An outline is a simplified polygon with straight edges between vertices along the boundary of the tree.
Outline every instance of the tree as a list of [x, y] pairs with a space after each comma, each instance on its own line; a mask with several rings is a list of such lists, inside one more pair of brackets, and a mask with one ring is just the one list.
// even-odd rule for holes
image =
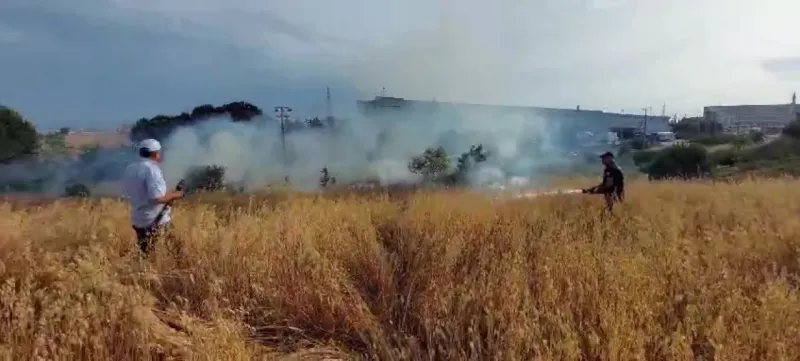
[[457, 163], [457, 172], [465, 173], [472, 169], [477, 163], [483, 162], [487, 160], [487, 154], [484, 152], [482, 144], [480, 144], [471, 146], [469, 151], [464, 153], [458, 158]]
[[246, 102], [240, 101], [229, 103], [219, 107], [208, 104], [197, 106], [189, 113], [185, 112], [174, 116], [160, 115], [150, 118], [142, 118], [137, 121], [131, 129], [130, 135], [131, 141], [137, 142], [147, 138], [152, 138], [160, 140], [166, 139], [174, 130], [180, 127], [197, 124], [215, 117], [224, 116], [229, 116], [232, 122], [236, 122], [249, 121], [263, 114], [263, 111], [254, 105]]
[[31, 156], [36, 154], [39, 147], [39, 142], [38, 135], [35, 128], [32, 123], [26, 120], [17, 112], [9, 108], [0, 106], [0, 163], [7, 163], [26, 156]]
[[190, 169], [185, 178], [186, 189], [193, 191], [209, 191], [222, 190], [224, 187], [225, 168], [217, 165], [209, 165], [207, 166], [198, 166]]
[[421, 175], [430, 181], [445, 175], [450, 168], [450, 160], [443, 147], [435, 148], [427, 148], [421, 155], [413, 157], [408, 164], [408, 168], [410, 172]]

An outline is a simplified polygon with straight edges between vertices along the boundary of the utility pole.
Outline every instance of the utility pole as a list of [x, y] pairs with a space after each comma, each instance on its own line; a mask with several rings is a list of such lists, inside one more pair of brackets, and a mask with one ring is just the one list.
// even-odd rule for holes
[[333, 127], [334, 119], [332, 112], [331, 94], [330, 87], [326, 87], [326, 121], [329, 128]]
[[281, 134], [282, 155], [283, 167], [285, 172], [287, 167], [286, 144], [285, 136], [286, 134], [286, 123], [288, 120], [292, 111], [292, 107], [282, 106], [275, 106], [274, 108], [276, 115], [280, 122]]
[[644, 116], [642, 128], [642, 135], [646, 143], [647, 141], [647, 117], [649, 108], [645, 108], [641, 109], [644, 111]]

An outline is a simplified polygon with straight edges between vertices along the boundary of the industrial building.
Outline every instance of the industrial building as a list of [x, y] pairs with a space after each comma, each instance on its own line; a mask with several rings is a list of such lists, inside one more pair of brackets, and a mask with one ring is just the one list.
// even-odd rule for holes
[[363, 116], [371, 118], [415, 117], [429, 115], [467, 113], [471, 116], [480, 116], [492, 121], [510, 116], [535, 117], [551, 122], [562, 130], [569, 133], [582, 132], [597, 132], [601, 133], [611, 131], [616, 133], [622, 138], [630, 138], [643, 132], [650, 134], [671, 131], [669, 116], [656, 116], [641, 114], [631, 114], [611, 113], [597, 110], [571, 109], [494, 105], [484, 105], [430, 101], [408, 100], [402, 98], [378, 96], [374, 100], [357, 101], [357, 108]]
[[798, 118], [800, 109], [796, 107], [796, 94], [793, 94], [791, 103], [785, 104], [751, 105], [715, 106], [708, 106], [704, 107], [704, 120], [710, 123], [716, 122], [722, 125], [723, 129], [727, 132], [741, 132], [756, 129], [760, 130], [766, 133], [778, 133], [790, 122]]

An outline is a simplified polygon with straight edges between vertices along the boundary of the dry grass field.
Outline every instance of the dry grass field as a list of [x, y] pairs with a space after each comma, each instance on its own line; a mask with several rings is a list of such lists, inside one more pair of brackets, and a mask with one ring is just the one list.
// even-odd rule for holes
[[323, 198], [288, 196], [278, 199], [206, 197], [202, 200], [186, 200], [175, 210], [176, 247], [161, 246], [149, 261], [137, 259], [125, 204], [111, 200], [19, 206], [0, 204], [0, 360], [321, 360], [326, 359], [453, 360], [800, 360], [800, 180], [765, 180], [731, 184], [630, 184], [628, 201], [611, 216], [602, 214], [602, 200], [593, 196], [568, 195], [502, 202], [458, 192], [419, 193], [399, 200], [375, 195]]

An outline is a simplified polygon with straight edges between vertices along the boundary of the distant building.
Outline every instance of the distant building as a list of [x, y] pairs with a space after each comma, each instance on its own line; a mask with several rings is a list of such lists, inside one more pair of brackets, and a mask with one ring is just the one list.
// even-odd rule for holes
[[709, 122], [716, 122], [720, 123], [725, 131], [731, 132], [746, 131], [754, 128], [758, 128], [767, 133], [774, 133], [779, 132], [791, 121], [797, 119], [800, 108], [796, 108], [796, 95], [793, 94], [791, 103], [785, 104], [757, 105], [710, 106], [704, 107], [703, 119]]
[[449, 103], [432, 101], [407, 100], [402, 98], [377, 96], [374, 100], [362, 101], [357, 101], [357, 107], [361, 114], [369, 118], [391, 117], [401, 114], [405, 116], [422, 115], [451, 111], [455, 113], [468, 111], [472, 115], [479, 114], [491, 121], [493, 116], [536, 116], [562, 126], [563, 130], [570, 132], [581, 132], [588, 131], [598, 133], [613, 131], [624, 138], [628, 138], [643, 131], [650, 133], [667, 132], [671, 131], [670, 123], [670, 117], [635, 114], [610, 113], [597, 110], [588, 110], [582, 109], [578, 106], [572, 109], [496, 105], [483, 105], [460, 103]]

